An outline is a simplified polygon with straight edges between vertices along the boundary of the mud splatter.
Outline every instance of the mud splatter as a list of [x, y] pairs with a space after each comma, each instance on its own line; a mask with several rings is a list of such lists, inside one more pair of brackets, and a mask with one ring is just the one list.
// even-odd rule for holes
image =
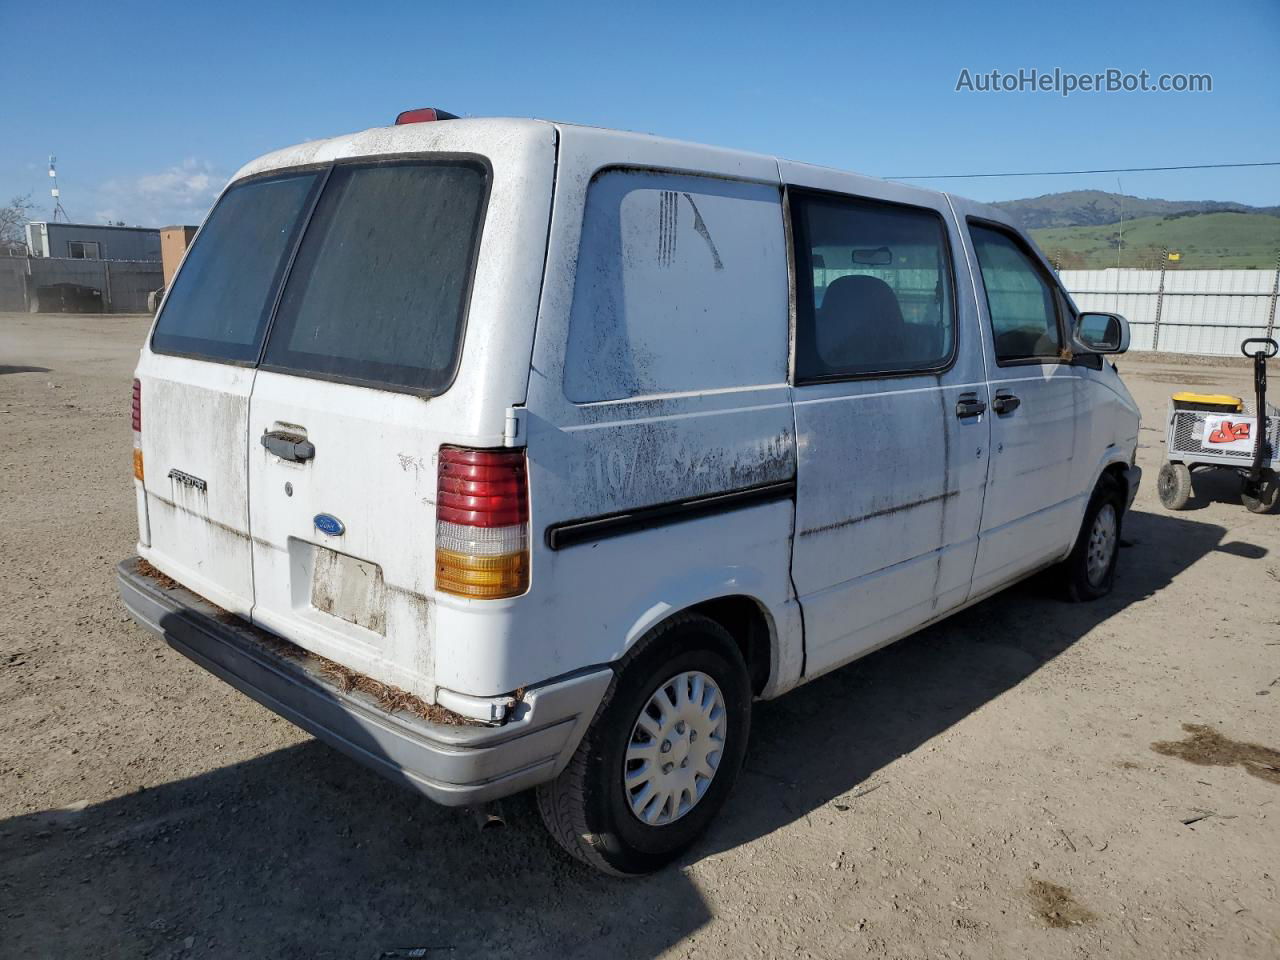
[[854, 517], [849, 518], [822, 526], [801, 531], [801, 537], [823, 533], [842, 528], [865, 521], [900, 513], [941, 501], [944, 505], [944, 512], [946, 501], [960, 494], [959, 490], [948, 490], [946, 492], [911, 502], [899, 504]]
[[1183, 741], [1160, 741], [1151, 744], [1151, 749], [1159, 754], [1179, 758], [1196, 765], [1211, 766], [1226, 766], [1239, 765], [1252, 775], [1275, 785], [1280, 785], [1280, 751], [1259, 745], [1231, 740], [1207, 725], [1195, 724], [1182, 724], [1182, 730], [1191, 735]]
[[1052, 928], [1064, 928], [1086, 924], [1094, 920], [1095, 915], [1072, 898], [1071, 889], [1037, 879], [1032, 879], [1029, 888], [1029, 898], [1037, 916]]

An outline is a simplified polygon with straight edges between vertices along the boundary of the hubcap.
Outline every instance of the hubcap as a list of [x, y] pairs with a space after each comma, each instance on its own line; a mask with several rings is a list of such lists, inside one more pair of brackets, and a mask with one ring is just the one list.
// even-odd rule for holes
[[1086, 570], [1089, 581], [1094, 586], [1101, 585], [1110, 567], [1116, 546], [1117, 536], [1117, 515], [1113, 504], [1107, 503], [1102, 506], [1094, 520], [1089, 539]]
[[623, 773], [623, 785], [632, 813], [645, 824], [656, 826], [671, 823], [688, 813], [702, 799], [716, 774], [723, 752], [727, 726], [724, 696], [710, 676], [695, 670], [674, 676], [656, 689], [638, 715], [627, 747]]

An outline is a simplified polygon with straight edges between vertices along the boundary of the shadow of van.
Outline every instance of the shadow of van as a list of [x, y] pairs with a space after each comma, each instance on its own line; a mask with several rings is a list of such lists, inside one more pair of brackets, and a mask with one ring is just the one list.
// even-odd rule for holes
[[[677, 867], [634, 881], [611, 881], [566, 858], [543, 832], [527, 795], [509, 802], [507, 829], [479, 833], [471, 817], [426, 802], [314, 741], [74, 811], [45, 811], [0, 821], [0, 881], [7, 903], [0, 908], [0, 938], [17, 955], [178, 955], [190, 943], [208, 954], [253, 958], [312, 957], [372, 958], [397, 948], [431, 947], [425, 956], [652, 957], [700, 930], [712, 911], [688, 873]], [[758, 705], [746, 770], [728, 806], [684, 865], [763, 836], [856, 789], [882, 767], [926, 742], [1020, 682], [1117, 612], [1160, 591], [1205, 554], [1222, 547], [1223, 528], [1168, 515], [1137, 512], [1127, 518], [1125, 551], [1113, 594], [1096, 604], [1066, 605], [1048, 597], [1041, 581], [1015, 588], [771, 703]]]

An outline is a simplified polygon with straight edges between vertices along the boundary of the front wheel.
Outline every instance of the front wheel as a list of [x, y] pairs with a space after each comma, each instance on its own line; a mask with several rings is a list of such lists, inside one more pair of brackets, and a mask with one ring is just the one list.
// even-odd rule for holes
[[1098, 599], [1109, 593], [1113, 586], [1119, 547], [1124, 505], [1124, 496], [1119, 484], [1109, 476], [1104, 476], [1099, 482], [1089, 503], [1075, 546], [1063, 565], [1066, 578], [1066, 593], [1069, 600], [1078, 602]]
[[537, 788], [538, 809], [550, 833], [569, 853], [601, 871], [617, 875], [643, 874], [658, 869], [680, 854], [702, 834], [725, 801], [742, 765], [749, 729], [752, 694], [747, 668], [732, 636], [716, 622], [696, 614], [681, 614], [656, 627], [628, 654], [574, 757], [558, 778]]

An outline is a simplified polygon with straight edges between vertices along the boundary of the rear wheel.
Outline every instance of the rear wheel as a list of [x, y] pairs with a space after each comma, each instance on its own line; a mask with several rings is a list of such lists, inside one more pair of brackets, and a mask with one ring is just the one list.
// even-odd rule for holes
[[1066, 577], [1066, 591], [1068, 599], [1079, 602], [1101, 598], [1111, 591], [1118, 557], [1124, 505], [1124, 497], [1119, 483], [1105, 475], [1099, 482], [1089, 503], [1075, 546], [1063, 566]]
[[1160, 469], [1157, 479], [1157, 492], [1163, 506], [1171, 510], [1183, 509], [1193, 494], [1192, 480], [1189, 468], [1183, 463], [1166, 462]]
[[571, 762], [556, 780], [538, 787], [536, 803], [549, 832], [569, 853], [600, 870], [620, 876], [654, 871], [680, 854], [702, 834], [724, 802], [741, 768], [749, 729], [752, 693], [747, 667], [732, 636], [716, 622], [697, 614], [681, 614], [652, 630], [627, 657]]
[[1280, 501], [1280, 479], [1273, 475], [1254, 484], [1246, 480], [1242, 487], [1241, 499], [1245, 507], [1252, 513], [1261, 514], [1273, 512]]

